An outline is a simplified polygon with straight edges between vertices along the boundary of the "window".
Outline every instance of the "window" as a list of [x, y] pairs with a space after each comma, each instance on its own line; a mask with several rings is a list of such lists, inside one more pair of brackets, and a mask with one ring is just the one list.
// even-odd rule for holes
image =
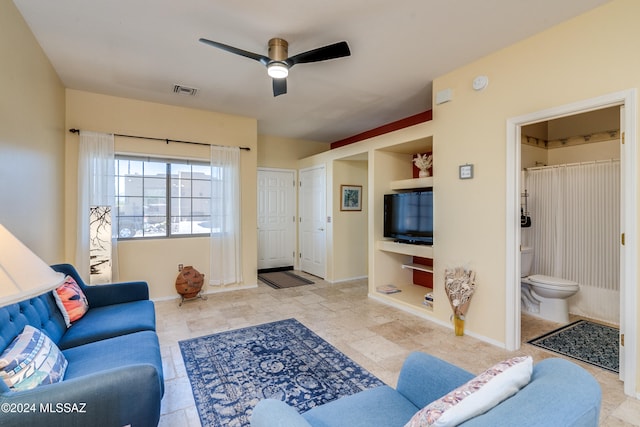
[[211, 168], [208, 163], [179, 160], [152, 159], [127, 156], [116, 156], [116, 195], [117, 217], [113, 224], [117, 227], [119, 239], [200, 235], [208, 235], [211, 231], [210, 219], [211, 211]]

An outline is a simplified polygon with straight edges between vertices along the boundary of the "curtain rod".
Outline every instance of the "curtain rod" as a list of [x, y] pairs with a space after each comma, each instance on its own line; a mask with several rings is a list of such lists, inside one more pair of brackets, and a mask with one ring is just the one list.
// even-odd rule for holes
[[545, 169], [562, 168], [580, 166], [594, 164], [611, 163], [620, 162], [620, 159], [616, 159], [612, 158], [613, 159], [606, 159], [589, 161], [570, 163], [561, 164], [553, 165], [537, 166], [533, 167], [525, 168], [526, 171], [536, 171]]
[[[180, 140], [170, 139], [166, 139], [151, 137], [139, 136], [133, 135], [117, 134], [113, 134], [114, 136], [123, 137], [142, 139], [152, 140], [157, 141], [162, 141], [168, 144], [171, 142], [190, 144], [206, 146], [219, 146], [221, 145], [212, 144], [197, 142]], [[81, 130], [73, 128], [68, 130], [70, 132], [79, 134]], [[250, 147], [239, 147], [239, 149], [249, 151], [251, 150]]]

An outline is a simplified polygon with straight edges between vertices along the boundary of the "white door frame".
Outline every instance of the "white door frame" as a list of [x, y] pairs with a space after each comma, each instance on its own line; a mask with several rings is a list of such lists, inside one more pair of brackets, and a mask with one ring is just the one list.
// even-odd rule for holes
[[521, 317], [520, 286], [515, 286], [520, 280], [520, 208], [521, 127], [525, 125], [617, 105], [624, 106], [624, 133], [625, 143], [621, 146], [622, 190], [622, 205], [624, 209], [621, 227], [625, 234], [625, 244], [621, 254], [621, 316], [620, 323], [621, 333], [625, 334], [624, 354], [621, 354], [621, 373], [624, 377], [624, 393], [636, 397], [637, 327], [637, 286], [638, 270], [636, 266], [638, 250], [637, 231], [638, 211], [636, 191], [637, 175], [637, 166], [635, 162], [637, 157], [637, 89], [630, 89], [574, 103], [508, 119], [506, 125], [507, 138], [506, 157], [506, 321], [505, 341], [507, 350], [517, 350], [520, 346]]

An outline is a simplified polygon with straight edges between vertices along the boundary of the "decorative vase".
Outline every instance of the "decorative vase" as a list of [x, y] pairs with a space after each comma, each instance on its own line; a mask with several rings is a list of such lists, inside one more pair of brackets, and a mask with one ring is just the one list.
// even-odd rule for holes
[[419, 173], [419, 177], [422, 178], [429, 177], [430, 175], [429, 171], [427, 170], [420, 170]]
[[464, 325], [465, 321], [463, 317], [458, 315], [454, 315], [453, 319], [454, 323], [454, 328], [455, 336], [463, 336], [464, 334]]
[[197, 297], [204, 283], [204, 275], [191, 266], [185, 266], [179, 273], [175, 284], [176, 290], [184, 299]]

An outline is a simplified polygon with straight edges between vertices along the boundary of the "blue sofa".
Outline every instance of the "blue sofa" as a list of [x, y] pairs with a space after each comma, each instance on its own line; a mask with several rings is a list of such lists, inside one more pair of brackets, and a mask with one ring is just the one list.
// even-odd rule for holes
[[87, 287], [73, 266], [59, 263], [51, 268], [74, 278], [85, 294], [89, 303], [89, 310], [68, 329], [51, 292], [0, 308], [0, 353], [6, 348], [27, 324], [45, 332], [64, 354], [68, 364], [63, 381], [23, 391], [13, 391], [0, 379], [0, 426], [32, 427], [41, 426], [67, 427], [78, 426], [118, 427], [130, 425], [134, 427], [156, 427], [160, 417], [160, 404], [164, 391], [164, 384], [159, 342], [155, 329], [155, 314], [153, 302], [149, 300], [148, 285], [144, 282], [131, 282]]
[[[321, 405], [301, 414], [282, 401], [269, 399], [261, 400], [254, 409], [251, 420], [251, 427], [403, 427], [418, 410], [473, 378], [473, 374], [433, 356], [417, 352], [409, 355], [401, 370], [396, 389], [386, 386], [374, 388]], [[567, 360], [554, 358], [544, 360], [534, 366], [531, 381], [517, 393], [486, 412], [461, 424], [468, 427], [483, 426], [591, 427], [598, 426], [601, 401], [601, 389], [594, 377], [581, 367]]]

